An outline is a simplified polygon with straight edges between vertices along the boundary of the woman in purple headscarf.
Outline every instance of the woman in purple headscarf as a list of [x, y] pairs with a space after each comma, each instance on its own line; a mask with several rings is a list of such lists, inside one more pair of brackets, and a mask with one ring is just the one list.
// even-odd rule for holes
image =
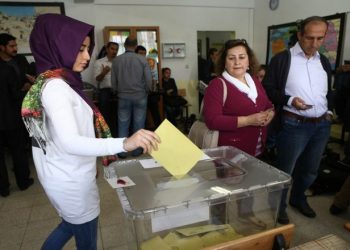
[[94, 45], [94, 27], [87, 24], [62, 15], [52, 14], [46, 14], [37, 17], [30, 39], [30, 45], [36, 63], [39, 76], [25, 98], [22, 107], [22, 116], [33, 139], [33, 158], [39, 179], [52, 204], [56, 209], [62, 221], [46, 240], [42, 249], [61, 249], [71, 237], [75, 237], [77, 249], [96, 249], [97, 241], [97, 219], [100, 212], [99, 201], [99, 195], [96, 183], [96, 156], [111, 155], [103, 158], [103, 164], [107, 165], [114, 160], [116, 153], [130, 151], [142, 146], [145, 153], [156, 149], [160, 139], [155, 133], [145, 130], [140, 130], [128, 138], [112, 138], [108, 127], [100, 113], [94, 105], [84, 94], [82, 90], [82, 80], [80, 74], [88, 65]]

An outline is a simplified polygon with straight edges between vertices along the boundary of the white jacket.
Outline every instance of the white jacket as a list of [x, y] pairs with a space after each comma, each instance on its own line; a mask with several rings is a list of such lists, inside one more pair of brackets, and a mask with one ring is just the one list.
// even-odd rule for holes
[[40, 148], [33, 147], [33, 156], [35, 165], [39, 179], [48, 197], [60, 216], [66, 221], [73, 224], [80, 224], [88, 222], [94, 219], [98, 216], [100, 211], [99, 204], [99, 195], [96, 183], [96, 156], [111, 155], [124, 151], [122, 142], [124, 138], [118, 138], [100, 139], [95, 137], [93, 122], [93, 112], [90, 106], [66, 83], [60, 79], [53, 79], [48, 82], [43, 90], [41, 99], [45, 116], [45, 120], [46, 132], [49, 138], [46, 144], [46, 156]]

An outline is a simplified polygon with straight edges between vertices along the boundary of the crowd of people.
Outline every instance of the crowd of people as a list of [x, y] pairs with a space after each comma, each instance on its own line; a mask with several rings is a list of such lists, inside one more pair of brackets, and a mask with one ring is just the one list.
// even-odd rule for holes
[[[81, 72], [88, 67], [94, 46], [94, 27], [66, 16], [55, 14], [44, 14], [37, 18], [30, 36], [30, 47], [35, 60], [35, 73], [30, 67], [25, 58], [17, 54], [16, 38], [9, 34], [0, 34], [0, 75], [2, 83], [0, 87], [0, 115], [5, 119], [0, 124], [0, 196], [7, 197], [10, 193], [8, 175], [5, 163], [5, 146], [10, 149], [17, 186], [21, 190], [26, 190], [35, 182], [30, 176], [26, 145], [31, 144], [34, 162], [40, 182], [62, 220], [44, 243], [42, 249], [61, 249], [71, 237], [75, 237], [78, 249], [96, 249], [99, 208], [99, 197], [96, 181], [97, 172], [96, 157], [103, 156], [102, 164], [108, 164], [118, 158], [126, 158], [129, 152], [135, 157], [157, 149], [160, 138], [153, 132], [145, 129], [148, 107], [156, 128], [162, 122], [159, 110], [160, 94], [163, 98], [166, 117], [175, 125], [182, 106], [172, 104], [178, 95], [177, 85], [168, 67], [162, 68], [162, 79], [159, 83], [157, 59], [147, 54], [146, 48], [138, 44], [137, 37], [130, 36], [124, 41], [125, 53], [118, 55], [119, 43], [108, 42], [104, 48], [104, 53], [94, 63], [94, 78], [98, 92], [98, 106], [84, 94]], [[328, 139], [334, 114], [331, 67], [329, 61], [319, 50], [327, 33], [328, 23], [323, 17], [313, 16], [303, 20], [296, 35], [298, 40], [288, 49], [274, 56], [268, 65], [260, 65], [252, 49], [244, 39], [228, 40], [221, 50], [210, 49], [202, 77], [208, 85], [203, 100], [204, 119], [209, 129], [219, 131], [218, 146], [234, 146], [257, 158], [264, 160], [265, 151], [273, 149], [276, 153], [275, 167], [293, 176], [291, 191], [283, 190], [277, 221], [282, 224], [288, 224], [287, 203], [306, 217], [314, 218], [317, 214], [307, 201], [305, 192], [315, 180]], [[335, 215], [345, 212], [349, 204], [349, 177], [330, 208], [330, 212]], [[117, 94], [117, 122], [118, 138], [113, 138], [109, 126], [112, 122], [111, 101], [113, 93]], [[349, 142], [345, 148], [345, 158], [341, 163], [349, 168]], [[224, 87], [228, 93], [224, 102]], [[25, 129], [24, 123], [31, 137], [31, 142]], [[340, 117], [349, 117], [350, 115], [342, 113]], [[243, 207], [251, 206], [251, 201]]]

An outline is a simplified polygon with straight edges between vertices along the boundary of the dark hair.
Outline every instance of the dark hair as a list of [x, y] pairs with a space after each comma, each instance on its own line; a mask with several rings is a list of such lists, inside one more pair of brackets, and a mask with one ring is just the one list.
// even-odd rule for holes
[[146, 48], [144, 46], [140, 45], [138, 45], [135, 50], [135, 53], [138, 53], [140, 51], [146, 51]]
[[110, 41], [110, 43], [109, 41], [106, 45], [106, 48], [108, 48], [112, 45], [116, 45], [118, 49], [119, 45], [119, 44], [115, 42]]
[[214, 53], [218, 51], [216, 48], [211, 48], [208, 50], [208, 54], [209, 56], [214, 54]]
[[137, 45], [137, 40], [136, 38], [132, 36], [128, 36], [125, 41], [124, 44], [125, 47], [136, 47]]
[[249, 68], [248, 72], [252, 75], [256, 75], [256, 72], [257, 74], [259, 68], [259, 64], [253, 51], [248, 45], [245, 39], [235, 39], [233, 40], [228, 40], [220, 51], [219, 55], [215, 69], [217, 75], [221, 75], [224, 72], [225, 68], [226, 59], [227, 55], [227, 51], [232, 48], [239, 46], [243, 46], [246, 50], [248, 56], [249, 62]]
[[267, 71], [265, 70], [267, 70], [267, 66], [264, 64], [260, 64], [259, 68], [258, 66], [258, 71], [263, 70]]
[[309, 17], [303, 20], [301, 20], [298, 26], [298, 29], [302, 36], [303, 34], [304, 36], [305, 30], [306, 25], [310, 23], [311, 22], [322, 22], [326, 24], [327, 30], [328, 28], [328, 23], [326, 19], [322, 17], [318, 16], [313, 16]]
[[162, 67], [162, 73], [163, 75], [166, 70], [170, 70], [170, 71], [172, 70], [168, 67], [164, 67], [163, 69]]
[[0, 36], [0, 45], [6, 46], [9, 42], [9, 41], [16, 40], [16, 37], [13, 36], [7, 33], [1, 33]]

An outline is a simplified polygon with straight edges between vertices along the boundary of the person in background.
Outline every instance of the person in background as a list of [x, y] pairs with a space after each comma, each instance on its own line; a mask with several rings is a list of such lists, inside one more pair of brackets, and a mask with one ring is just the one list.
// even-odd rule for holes
[[118, 138], [112, 138], [108, 127], [101, 114], [89, 98], [84, 95], [81, 73], [88, 65], [94, 46], [94, 27], [66, 16], [57, 14], [44, 14], [37, 17], [30, 38], [30, 45], [37, 67], [39, 75], [24, 99], [22, 106], [22, 116], [32, 136], [34, 162], [39, 179], [49, 199], [61, 218], [61, 222], [47, 238], [41, 249], [48, 250], [62, 249], [71, 237], [75, 238], [76, 246], [78, 250], [88, 249], [93, 250], [97, 249], [97, 234], [98, 218], [100, 211], [98, 188], [96, 182], [97, 171], [96, 164], [96, 157], [110, 155], [109, 157], [103, 157], [102, 163], [106, 166], [116, 159], [115, 154], [122, 152], [131, 151], [139, 147], [146, 153], [156, 149], [160, 139], [155, 133], [141, 129], [130, 137]]
[[11, 66], [15, 69], [16, 74], [20, 81], [22, 93], [22, 99], [26, 93], [29, 89], [35, 80], [36, 72], [30, 71], [31, 68], [25, 56], [18, 54], [17, 48], [16, 37], [6, 33], [0, 33], [0, 60], [5, 62]]
[[[210, 130], [219, 130], [218, 146], [233, 146], [255, 157], [260, 157], [263, 153], [266, 137], [267, 127], [275, 115], [272, 104], [269, 100], [260, 81], [255, 77], [259, 66], [254, 53], [245, 40], [237, 39], [227, 41], [219, 54], [216, 71], [218, 76], [212, 80], [205, 92], [203, 111], [205, 123]], [[253, 199], [249, 198], [237, 201], [239, 218], [258, 227], [262, 228], [267, 227], [265, 223], [256, 218], [252, 210], [253, 204]], [[212, 212], [223, 222], [225, 222], [224, 215], [225, 207], [218, 205]], [[226, 85], [226, 99], [223, 103], [224, 91]]]
[[17, 54], [17, 45], [15, 36], [5, 33], [0, 33], [0, 57], [1, 73], [0, 77], [1, 81], [1, 105], [0, 110], [1, 114], [0, 131], [1, 129], [0, 144], [0, 194], [5, 197], [10, 194], [10, 186], [7, 169], [5, 163], [5, 145], [9, 147], [13, 162], [13, 167], [16, 179], [16, 183], [20, 190], [25, 190], [34, 183], [34, 179], [30, 177], [30, 172], [26, 149], [30, 142], [28, 134], [21, 119], [20, 112], [20, 108], [22, 100], [35, 79], [35, 72], [29, 72], [30, 67], [28, 62], [24, 56]]
[[[116, 57], [112, 62], [112, 85], [118, 96], [118, 137], [125, 137], [129, 135], [130, 124], [132, 119], [133, 128], [132, 131], [135, 132], [145, 127], [147, 108], [147, 103], [148, 93], [152, 86], [152, 77], [150, 68], [144, 56], [134, 53], [137, 45], [137, 38], [130, 36], [126, 38], [124, 45], [126, 50], [124, 54]], [[142, 149], [140, 148], [132, 151], [132, 156], [137, 156], [142, 154]], [[128, 155], [124, 152], [117, 155], [121, 158], [126, 158]]]
[[[16, 76], [19, 80], [21, 88], [20, 89], [20, 96], [22, 100], [25, 95], [34, 82], [36, 74], [35, 67], [31, 66], [28, 62], [25, 56], [21, 54], [18, 54], [18, 48], [16, 40], [17, 38], [7, 33], [0, 33], [0, 61], [2, 61], [14, 68]], [[29, 136], [25, 128], [23, 123], [19, 124], [22, 128], [22, 133], [21, 133], [24, 138], [23, 142], [26, 148], [30, 145], [30, 141]]]
[[21, 118], [21, 103], [22, 99], [21, 94], [21, 84], [16, 75], [15, 69], [4, 61], [0, 61], [0, 77], [1, 81], [0, 88], [0, 115], [1, 119], [0, 126], [0, 195], [3, 197], [7, 197], [10, 193], [10, 185], [6, 163], [6, 159], [5, 146], [7, 146], [12, 158], [13, 168], [17, 185], [20, 190], [25, 190], [34, 183], [34, 179], [30, 177], [30, 171], [28, 162], [28, 158], [25, 147], [25, 139], [22, 127], [23, 126], [23, 122]]
[[111, 120], [112, 122], [111, 113], [111, 104], [112, 94], [111, 75], [111, 71], [112, 61], [116, 56], [118, 52], [119, 46], [116, 42], [108, 42], [106, 46], [106, 56], [102, 58], [95, 61], [94, 66], [94, 77], [97, 82], [98, 96], [98, 102], [99, 108], [108, 125], [111, 126]]
[[218, 50], [215, 48], [210, 48], [208, 52], [208, 57], [204, 67], [204, 82], [208, 84], [209, 84], [211, 80], [215, 78], [217, 75], [215, 71], [215, 65], [218, 55]]
[[[302, 21], [297, 35], [298, 41], [293, 47], [278, 54], [272, 58], [263, 82], [268, 95], [275, 106], [280, 127], [277, 137], [277, 152], [276, 167], [294, 177], [289, 200], [289, 204], [305, 216], [311, 218], [317, 215], [308, 203], [305, 192], [316, 179], [322, 156], [329, 137], [333, 106], [331, 100], [332, 93], [331, 84], [331, 66], [327, 58], [318, 52], [324, 40], [329, 25], [323, 17], [313, 16]], [[282, 224], [290, 223], [286, 210], [287, 206], [287, 190], [284, 189], [277, 221]]]
[[[154, 128], [156, 128], [160, 125], [161, 121], [159, 110], [159, 102], [160, 98], [159, 93], [158, 72], [158, 69], [156, 60], [152, 57], [147, 57], [147, 61], [149, 64], [151, 69], [152, 79], [152, 87], [150, 92], [149, 92], [147, 105], [148, 103], [148, 109], [150, 112], [152, 116]], [[138, 45], [135, 50], [135, 53], [139, 54], [145, 57], [147, 53], [145, 47], [141, 46], [143, 45]]]
[[264, 79], [266, 72], [266, 65], [261, 64], [258, 70], [256, 75], [258, 80], [262, 83], [263, 79]]
[[171, 69], [166, 67], [162, 69], [162, 86], [164, 94], [163, 93], [164, 99], [164, 105], [167, 119], [175, 126], [177, 126], [177, 124], [176, 117], [180, 115], [181, 109], [181, 105], [175, 101], [177, 99], [178, 95], [178, 89], [175, 81], [174, 78], [171, 78]]
[[135, 50], [135, 53], [138, 54], [142, 55], [142, 56], [146, 57], [147, 52], [145, 47], [141, 45], [138, 45]]
[[149, 93], [148, 98], [148, 108], [152, 116], [154, 128], [156, 128], [161, 124], [161, 120], [159, 110], [159, 99], [160, 101], [159, 88], [158, 67], [156, 59], [152, 56], [147, 56], [147, 61], [151, 69], [152, 79], [152, 87]]
[[[218, 146], [227, 145], [236, 147], [244, 151], [253, 156], [259, 156], [263, 151], [266, 138], [267, 125], [269, 124], [274, 116], [274, 112], [273, 107], [266, 94], [262, 85], [255, 76], [259, 66], [257, 61], [253, 52], [245, 40], [236, 39], [227, 41], [222, 50], [217, 61], [217, 72], [218, 76], [213, 80], [206, 90], [204, 98], [204, 106], [203, 110], [204, 114], [205, 122], [209, 129], [219, 131], [219, 137]], [[227, 88], [227, 97], [225, 103], [223, 103], [223, 81]]]

